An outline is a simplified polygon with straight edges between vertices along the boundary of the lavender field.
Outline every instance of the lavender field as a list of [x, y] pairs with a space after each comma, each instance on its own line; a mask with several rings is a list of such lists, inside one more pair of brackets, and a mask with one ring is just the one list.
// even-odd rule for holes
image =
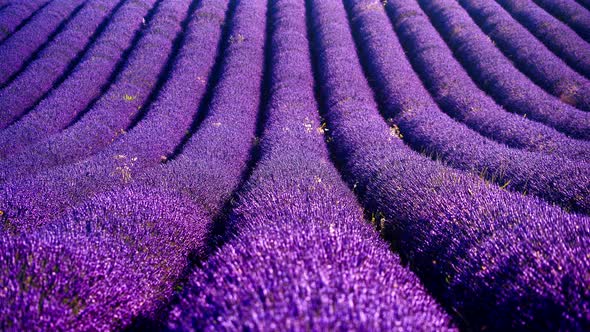
[[590, 0], [0, 0], [0, 331], [590, 331]]

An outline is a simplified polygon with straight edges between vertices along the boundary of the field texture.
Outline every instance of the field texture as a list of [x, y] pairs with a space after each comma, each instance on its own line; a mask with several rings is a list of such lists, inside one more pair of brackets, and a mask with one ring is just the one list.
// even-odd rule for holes
[[267, 331], [331, 330], [392, 331], [590, 331], [590, 0], [0, 0], [0, 331]]

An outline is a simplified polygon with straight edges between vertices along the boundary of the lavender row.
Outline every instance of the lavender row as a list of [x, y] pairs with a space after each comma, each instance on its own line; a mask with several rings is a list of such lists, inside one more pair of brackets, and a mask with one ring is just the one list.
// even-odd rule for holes
[[[3, 60], [0, 66], [0, 86], [6, 84], [34, 54], [39, 48], [43, 47], [54, 34], [59, 31], [60, 26], [68, 22], [75, 13], [80, 9], [84, 2], [83, 0], [56, 0], [51, 2], [35, 15], [28, 24], [0, 45], [0, 56]], [[3, 105], [0, 115], [6, 111]], [[5, 123], [4, 119], [1, 123]]]
[[[363, 219], [362, 210], [331, 164], [324, 144], [314, 96], [313, 79], [306, 36], [305, 8], [303, 2], [289, 0], [270, 3], [271, 21], [271, 93], [267, 107], [264, 133], [260, 143], [260, 158], [251, 177], [243, 186], [228, 223], [232, 239], [190, 277], [189, 285], [171, 314], [170, 329], [184, 331], [213, 329], [250, 330], [266, 330], [276, 326], [289, 330], [351, 330], [392, 329], [396, 326], [405, 329], [444, 329], [450, 327], [450, 319], [423, 289], [416, 278], [399, 260]], [[339, 300], [340, 296], [349, 300], [344, 303]]]
[[134, 37], [142, 31], [142, 22], [151, 15], [156, 0], [145, 0], [143, 1], [130, 1], [123, 4], [113, 15], [105, 29], [93, 43], [80, 62], [72, 71], [67, 78], [50, 92], [37, 106], [28, 112], [18, 121], [0, 132], [0, 158], [5, 158], [10, 155], [18, 153], [33, 143], [40, 141], [59, 131], [75, 120], [92, 102], [100, 97], [102, 90], [110, 84], [109, 79], [117, 73], [117, 64], [127, 60], [127, 53], [134, 45]]
[[[479, 329], [485, 326], [496, 330], [526, 328], [558, 327], [580, 329], [590, 323], [585, 315], [584, 300], [579, 294], [588, 280], [584, 273], [590, 266], [590, 257], [580, 252], [587, 251], [590, 235], [589, 218], [568, 214], [537, 199], [508, 192], [489, 185], [474, 176], [447, 168], [408, 149], [381, 117], [358, 60], [350, 55], [356, 52], [343, 8], [331, 2], [313, 6], [311, 27], [316, 38], [312, 48], [315, 52], [325, 116], [331, 135], [334, 157], [340, 166], [349, 185], [354, 187], [365, 206], [373, 212], [384, 233], [408, 261], [410, 266], [447, 307], [465, 320], [466, 325]], [[349, 4], [351, 11], [360, 14], [383, 13], [378, 1], [360, 1]], [[566, 239], [560, 238], [561, 234], [573, 234]]]
[[[81, 237], [104, 239], [97, 245], [88, 245], [84, 239], [78, 240], [72, 251], [81, 253], [81, 261], [87, 262], [78, 267], [75, 261], [65, 266], [87, 273], [66, 274], [58, 281], [67, 286], [42, 295], [48, 303], [62, 304], [58, 312], [66, 315], [56, 315], [46, 311], [23, 311], [23, 307], [35, 304], [42, 287], [34, 288], [13, 286], [9, 289], [13, 298], [22, 299], [24, 303], [19, 303], [3, 317], [11, 318], [23, 312], [31, 314], [25, 319], [16, 319], [27, 328], [33, 328], [41, 324], [62, 326], [59, 317], [66, 317], [65, 327], [72, 321], [90, 324], [100, 330], [121, 328], [134, 316], [151, 317], [155, 315], [153, 308], [169, 298], [174, 282], [188, 262], [186, 259], [191, 250], [197, 258], [204, 253], [204, 238], [210, 231], [211, 215], [199, 212], [200, 199], [192, 179], [213, 175], [208, 180], [216, 180], [225, 175], [223, 171], [215, 171], [225, 165], [213, 165], [217, 161], [231, 165], [233, 156], [223, 155], [229, 145], [245, 159], [248, 153], [240, 153], [253, 135], [256, 113], [258, 109], [260, 82], [262, 78], [265, 8], [254, 2], [237, 2], [230, 29], [231, 37], [227, 42], [219, 82], [215, 88], [209, 115], [219, 120], [232, 120], [237, 115], [249, 115], [250, 133], [244, 132], [245, 127], [235, 126], [234, 141], [216, 139], [218, 132], [209, 132], [219, 145], [199, 156], [199, 150], [192, 150], [190, 142], [179, 157], [169, 164], [163, 165], [142, 179], [138, 179], [129, 187], [102, 194], [41, 229], [31, 234], [44, 234], [45, 228], [66, 235], [64, 241]], [[42, 262], [47, 261], [46, 267], [51, 271], [60, 247], [54, 243], [48, 243], [48, 250], [37, 251], [37, 256], [20, 256], [9, 270], [26, 271], [25, 280], [32, 280], [37, 274], [28, 272], [30, 267], [44, 266]], [[188, 162], [203, 162], [213, 166], [215, 174], [201, 174]], [[27, 234], [9, 243], [8, 248], [26, 245]], [[207, 195], [207, 186], [217, 184], [208, 181], [199, 191]], [[72, 294], [80, 294], [73, 302], [85, 304], [70, 306]], [[245, 161], [233, 159], [234, 165], [244, 165]], [[215, 200], [222, 204], [221, 197], [212, 198], [210, 194], [208, 202]], [[19, 280], [17, 276], [8, 274], [9, 280]], [[208, 212], [221, 207], [208, 205]], [[3, 224], [5, 232], [10, 230], [5, 219]], [[216, 156], [206, 155], [213, 151], [221, 152]], [[228, 176], [236, 173], [230, 166]], [[227, 105], [230, 117], [224, 117]], [[233, 182], [239, 181], [239, 174], [236, 179], [226, 179]], [[104, 257], [94, 254], [104, 252]], [[28, 245], [23, 252], [30, 250]], [[38, 274], [44, 276], [43, 270]]]
[[90, 41], [96, 30], [104, 19], [108, 19], [110, 11], [116, 6], [118, 1], [112, 0], [97, 0], [86, 3], [67, 24], [64, 28], [37, 56], [14, 80], [0, 91], [0, 105], [2, 105], [3, 115], [0, 124], [0, 128], [4, 128], [27, 111], [45, 94], [51, 89], [55, 81], [66, 75], [68, 66], [74, 61]]
[[[485, 2], [486, 3], [470, 0], [459, 0], [462, 5], [473, 19], [480, 27], [496, 44], [499, 48], [516, 66], [520, 70], [531, 78], [536, 83], [563, 101], [585, 111], [590, 111], [590, 81], [572, 69], [558, 57], [549, 50], [525, 28], [513, 19], [500, 5], [493, 1]], [[584, 49], [589, 50], [590, 45], [586, 44]]]
[[[432, 23], [442, 36], [453, 51], [455, 57], [459, 60], [475, 82], [499, 104], [509, 111], [526, 116], [535, 121], [543, 123], [552, 127], [571, 137], [590, 140], [590, 116], [587, 112], [581, 111], [549, 94], [533, 83], [522, 73], [516, 69], [513, 65], [478, 27], [464, 10], [454, 1], [419, 1], [423, 10], [429, 17]], [[418, 15], [418, 11], [410, 11], [404, 15]]]
[[533, 0], [541, 7], [554, 16], [568, 25], [587, 41], [590, 42], [590, 12], [586, 10], [579, 4], [572, 0]]
[[7, 3], [3, 5], [7, 6], [0, 13], [0, 42], [6, 39], [13, 33], [32, 15], [40, 8], [47, 4], [50, 0], [33, 0], [29, 1], [24, 1], [13, 3]]
[[124, 68], [119, 74], [116, 80], [87, 113], [82, 116], [77, 122], [63, 131], [31, 146], [17, 155], [9, 156], [2, 164], [5, 169], [0, 177], [5, 180], [35, 173], [48, 168], [66, 164], [81, 160], [103, 149], [120, 136], [125, 135], [126, 130], [148, 99], [152, 90], [155, 88], [160, 75], [170, 57], [174, 41], [181, 31], [181, 22], [187, 12], [191, 0], [176, 1], [168, 0], [160, 3], [155, 14], [131, 54]]
[[0, 248], [3, 254], [0, 260], [0, 281], [3, 287], [0, 297], [0, 328], [4, 331], [39, 331], [43, 330], [76, 331], [106, 331], [121, 330], [138, 318], [151, 319], [157, 317], [161, 306], [173, 293], [176, 281], [189, 261], [188, 257], [202, 255], [206, 248], [206, 235], [209, 231], [210, 223], [192, 204], [190, 200], [177, 193], [137, 186], [101, 194], [71, 211], [65, 216], [42, 229], [17, 236], [5, 234], [0, 238]]
[[[264, 34], [264, 25], [260, 26], [260, 22], [264, 22], [264, 6], [258, 3], [238, 3], [230, 28], [220, 69], [218, 82], [213, 90], [211, 99], [207, 106], [205, 119], [176, 158], [160, 166], [145, 172], [132, 172], [134, 162], [138, 160], [134, 155], [118, 155], [106, 157], [116, 159], [118, 165], [110, 172], [124, 182], [137, 182], [153, 187], [165, 187], [172, 191], [186, 194], [201, 206], [205, 215], [211, 218], [219, 212], [225, 202], [238, 185], [249, 156], [249, 151], [255, 137], [256, 118], [260, 101], [260, 86], [262, 78]], [[33, 178], [25, 179], [17, 179], [4, 186], [0, 208], [5, 211], [4, 216], [18, 230], [33, 228], [48, 221], [44, 208], [46, 205], [50, 210], [57, 205], [43, 203], [49, 195], [87, 196], [85, 189], [91, 189], [93, 184], [101, 182], [100, 177], [96, 182], [89, 176], [89, 183], [83, 186], [81, 191], [72, 190], [59, 192], [59, 184], [67, 182], [67, 177], [51, 171], [50, 175], [57, 176], [55, 186], [47, 185], [48, 191], [43, 191], [41, 196], [37, 190], [45, 185]], [[59, 215], [59, 211], [53, 211], [53, 215]], [[84, 180], [83, 176], [78, 176], [78, 180]]]
[[258, 113], [261, 101], [261, 93], [263, 77], [266, 11], [265, 4], [259, 1], [236, 1], [229, 5], [232, 11], [230, 30], [224, 46], [223, 60], [220, 65], [218, 76], [210, 98], [199, 112], [205, 112], [190, 139], [177, 148], [171, 159], [163, 165], [138, 176], [139, 180], [154, 186], [163, 186], [189, 195], [200, 207], [205, 215], [211, 218], [217, 215], [236, 189], [246, 168], [255, 139]]
[[[206, 87], [205, 80], [211, 80], [211, 72], [216, 56], [216, 50], [209, 45], [220, 44], [223, 23], [228, 3], [217, 0], [201, 0], [188, 20], [184, 40], [169, 76], [154, 102], [150, 106], [146, 115], [135, 127], [102, 151], [82, 161], [49, 169], [36, 175], [17, 179], [4, 184], [4, 205], [16, 207], [8, 210], [23, 210], [32, 211], [31, 215], [20, 215], [17, 220], [26, 220], [25, 227], [46, 223], [48, 219], [55, 218], [56, 213], [46, 214], [38, 211], [62, 211], [65, 201], [68, 206], [80, 203], [95, 193], [132, 182], [146, 168], [156, 165], [170, 155], [186, 133], [204, 97]], [[49, 200], [44, 198], [53, 197]]]
[[[420, 81], [415, 78], [414, 70], [417, 72], [439, 106], [445, 113], [486, 137], [504, 144], [512, 148], [523, 149], [583, 161], [590, 161], [590, 142], [574, 140], [551, 128], [512, 113], [507, 112], [490, 97], [480, 90], [453, 55], [426, 16], [403, 14], [420, 10], [417, 6], [410, 6], [405, 10], [401, 9], [393, 13], [395, 33], [399, 36], [403, 49], [399, 47], [399, 41], [392, 35], [390, 23], [384, 15], [363, 16], [359, 17], [359, 37], [374, 45], [366, 52], [366, 56], [387, 59], [383, 65], [375, 65], [376, 75], [389, 76], [386, 80], [392, 81], [387, 87], [383, 86], [384, 94], [395, 94], [393, 98], [386, 98], [391, 109], [414, 107], [414, 97], [419, 96], [426, 107], [432, 107], [432, 103]], [[451, 123], [449, 128], [459, 128], [457, 124]], [[406, 59], [405, 52], [413, 67]], [[476, 141], [485, 142], [480, 137]], [[378, 45], [390, 45], [387, 48]], [[450, 123], [443, 119], [441, 123]], [[403, 81], [402, 85], [395, 83]], [[458, 131], [466, 130], [461, 127]]]
[[569, 65], [587, 78], [590, 78], [590, 45], [577, 35], [568, 27], [534, 4], [532, 0], [497, 0], [511, 15], [523, 25], [540, 40], [552, 51], [565, 61]]
[[[388, 23], [383, 11], [378, 11], [382, 15], [372, 20], [367, 20], [363, 23], [353, 22], [354, 30], [359, 38], [358, 48], [363, 59], [369, 76], [381, 103], [384, 115], [392, 125], [397, 126], [405, 141], [416, 150], [439, 158], [454, 167], [475, 173], [508, 189], [528, 193], [570, 209], [590, 214], [590, 164], [553, 156], [513, 149], [485, 138], [462, 124], [457, 122], [441, 111], [422, 84], [404, 55], [404, 51]], [[404, 2], [389, 2], [387, 6], [393, 22], [400, 34], [407, 37], [411, 34], [419, 36], [418, 47], [430, 53], [430, 45], [423, 42], [423, 35], [429, 33], [422, 28], [429, 23], [424, 14], [420, 21], [420, 8], [416, 3]], [[464, 105], [471, 108], [475, 105]]]

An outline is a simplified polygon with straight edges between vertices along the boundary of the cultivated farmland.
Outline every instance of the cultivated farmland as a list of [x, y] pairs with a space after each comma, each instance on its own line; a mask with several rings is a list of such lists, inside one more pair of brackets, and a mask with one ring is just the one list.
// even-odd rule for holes
[[0, 331], [333, 331], [590, 331], [590, 0], [0, 0]]

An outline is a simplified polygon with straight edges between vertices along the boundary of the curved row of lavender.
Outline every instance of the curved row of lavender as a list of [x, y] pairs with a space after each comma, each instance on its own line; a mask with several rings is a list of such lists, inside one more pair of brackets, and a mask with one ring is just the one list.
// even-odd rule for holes
[[181, 34], [181, 22], [186, 14], [190, 0], [177, 1], [162, 0], [148, 26], [130, 55], [124, 68], [118, 75], [117, 79], [92, 107], [73, 124], [62, 131], [29, 147], [18, 154], [10, 155], [0, 163], [4, 169], [0, 173], [0, 180], [14, 179], [22, 175], [29, 175], [51, 167], [75, 162], [100, 151], [114, 141], [118, 136], [123, 135], [148, 100], [153, 91], [158, 91], [158, 80], [166, 79], [166, 65], [172, 57], [171, 53], [175, 39]]
[[[366, 17], [360, 24], [362, 32], [359, 38], [367, 37], [367, 43], [372, 42], [373, 47], [360, 47], [367, 50], [367, 58], [390, 58], [388, 66], [396, 70], [389, 70], [375, 63], [375, 71], [391, 73], [378, 75], [389, 75], [395, 73], [397, 78], [380, 78], [384, 85], [390, 79], [392, 88], [384, 87], [388, 94], [394, 93], [397, 97], [383, 98], [388, 106], [394, 109], [401, 107], [412, 107], [417, 95], [427, 102], [429, 98], [412, 71], [417, 72], [425, 86], [442, 111], [485, 137], [514, 148], [583, 161], [590, 161], [590, 142], [572, 139], [549, 127], [505, 110], [479, 88], [457, 60], [425, 15], [404, 15], [411, 11], [420, 12], [416, 5], [409, 5], [409, 10], [401, 9], [395, 1], [392, 6], [397, 8], [392, 17], [395, 23], [393, 27], [400, 40], [396, 40], [388, 21], [384, 16]], [[401, 41], [404, 50], [398, 46]], [[403, 58], [407, 57], [412, 66]], [[387, 49], [381, 45], [391, 45]], [[398, 84], [402, 79], [405, 84]], [[403, 16], [403, 20], [395, 19]]]
[[[485, 2], [470, 0], [459, 0], [461, 4], [472, 18], [489, 37], [494, 41], [496, 45], [513, 63], [521, 71], [542, 87], [565, 102], [573, 105], [582, 110], [590, 111], [590, 81], [572, 69], [558, 57], [549, 50], [533, 35], [510, 16], [500, 5], [493, 1]], [[584, 49], [590, 49], [590, 45], [586, 44]]]
[[40, 8], [47, 4], [50, 0], [32, 0], [30, 1], [21, 1], [14, 3], [7, 2], [4, 6], [3, 10], [0, 13], [0, 42], [11, 36], [16, 31]]
[[94, 34], [97, 29], [104, 19], [109, 19], [109, 13], [116, 5], [118, 1], [114, 0], [89, 0], [66, 25], [60, 33], [53, 38], [49, 44], [43, 48], [31, 63], [12, 81], [0, 91], [0, 101], [2, 116], [2, 122], [0, 128], [6, 127], [24, 114], [45, 94], [49, 91], [58, 79], [67, 75], [67, 69], [83, 50]]
[[[345, 10], [339, 4], [317, 1], [311, 11], [315, 51], [324, 107], [324, 115], [330, 129], [334, 156], [350, 186], [355, 187], [365, 207], [377, 215], [384, 232], [434, 294], [467, 325], [476, 329], [489, 328], [495, 330], [517, 329], [582, 330], [589, 327], [587, 283], [590, 257], [587, 252], [590, 242], [590, 220], [586, 217], [568, 214], [537, 199], [508, 192], [487, 184], [476, 177], [447, 168], [410, 150], [381, 117], [358, 60], [350, 55], [355, 53], [355, 46], [347, 22]], [[372, 1], [348, 2], [352, 11], [359, 15], [383, 14], [380, 2]]]
[[[260, 99], [260, 87], [262, 79], [264, 27], [259, 26], [260, 15], [252, 14], [262, 10], [260, 4], [239, 3], [235, 11], [235, 18], [228, 36], [216, 84], [213, 88], [212, 96], [199, 112], [205, 112], [196, 132], [185, 142], [175, 149], [174, 158], [163, 165], [138, 174], [130, 173], [134, 162], [140, 160], [131, 155], [117, 155], [108, 157], [117, 159], [118, 163], [114, 170], [117, 178], [124, 182], [137, 182], [153, 187], [164, 187], [187, 195], [200, 205], [209, 219], [219, 213], [223, 205], [229, 198], [238, 185], [245, 170], [250, 154], [250, 148], [256, 139], [255, 135], [256, 121]], [[34, 204], [23, 207], [22, 202], [41, 201], [46, 199], [34, 192], [36, 180], [17, 179], [9, 185], [4, 187], [0, 204], [6, 207], [4, 213], [5, 229], [13, 228], [30, 227], [29, 222], [36, 226], [38, 220], [48, 221], [43, 215], [48, 212]], [[213, 14], [204, 11], [203, 16], [216, 20]], [[78, 179], [93, 169], [83, 169]], [[25, 181], [25, 191], [19, 186], [19, 181]], [[84, 195], [86, 190], [82, 191], [71, 195]], [[32, 191], [26, 190], [26, 184], [31, 185]], [[57, 187], [64, 178], [57, 178]], [[58, 175], [59, 169], [48, 174]], [[83, 189], [93, 189], [87, 185]], [[130, 147], [134, 142], [128, 141]], [[99, 177], [98, 184], [103, 180]]]
[[198, 117], [204, 119], [192, 126], [194, 131], [188, 140], [183, 140], [168, 160], [164, 164], [138, 175], [136, 181], [180, 192], [191, 197], [207, 217], [211, 219], [217, 216], [238, 186], [247, 167], [253, 145], [256, 141], [256, 127], [262, 94], [265, 38], [266, 6], [259, 1], [238, 1], [230, 3], [231, 17], [231, 24], [223, 47], [224, 53], [219, 70], [214, 73], [217, 78], [211, 95], [202, 106]]
[[[532, 120], [546, 124], [574, 138], [590, 140], [590, 114], [561, 101], [536, 85], [513, 65], [471, 19], [464, 9], [458, 5], [456, 1], [445, 0], [427, 1], [417, 0], [424, 12], [429, 16], [431, 23], [436, 28], [452, 50], [455, 56], [462, 64], [474, 81], [499, 104], [509, 111], [526, 116]], [[412, 10], [403, 15], [418, 15], [419, 11]]]
[[139, 317], [155, 317], [174, 292], [176, 282], [188, 263], [189, 256], [201, 256], [206, 250], [206, 235], [209, 231], [210, 223], [194, 206], [191, 200], [178, 193], [144, 186], [131, 186], [96, 196], [57, 220], [37, 230], [16, 236], [5, 233], [0, 237], [0, 281], [3, 287], [0, 297], [0, 328], [4, 331], [44, 331], [48, 330], [69, 331], [103, 331], [120, 330]]
[[[216, 214], [239, 182], [253, 137], [259, 103], [263, 61], [265, 5], [248, 1], [236, 3], [234, 11], [218, 83], [214, 88], [208, 116], [181, 154], [172, 162], [155, 169], [142, 180], [138, 179], [130, 186], [101, 194], [36, 231], [28, 232], [4, 242], [3, 247], [7, 252], [26, 253], [35, 248], [42, 248], [31, 255], [14, 255], [15, 259], [8, 259], [6, 271], [18, 271], [5, 274], [9, 282], [13, 305], [2, 311], [2, 323], [12, 329], [115, 329], [125, 326], [135, 317], [157, 317], [159, 308], [173, 292], [174, 279], [180, 276], [190, 254], [198, 257], [204, 253], [204, 238], [209, 231], [212, 215]], [[193, 168], [198, 163], [211, 168], [208, 180], [217, 179], [214, 190], [208, 190], [211, 182], [193, 179], [201, 175]], [[202, 214], [198, 207], [203, 201], [209, 214]], [[58, 259], [61, 254], [74, 258], [70, 261]], [[219, 120], [227, 124], [223, 130], [217, 124]], [[236, 119], [247, 119], [243, 125], [237, 124]], [[227, 135], [236, 139], [227, 142]], [[22, 310], [30, 305], [33, 310]], [[12, 230], [5, 228], [5, 235]], [[57, 270], [64, 274], [50, 273]], [[41, 298], [41, 306], [35, 307]]]
[[28, 145], [47, 138], [74, 122], [78, 115], [93, 104], [111, 83], [109, 79], [118, 74], [118, 68], [127, 61], [128, 54], [143, 30], [143, 22], [150, 22], [154, 11], [156, 0], [147, 0], [143, 1], [127, 1], [114, 13], [105, 29], [92, 44], [90, 48], [84, 55], [80, 62], [58, 86], [53, 88], [43, 100], [12, 125], [0, 131], [0, 158], [4, 159], [25, 149]]
[[564, 24], [539, 7], [530, 0], [498, 0], [499, 3], [520, 23], [524, 26], [550, 49], [569, 65], [587, 78], [590, 78], [590, 45]]
[[[203, 100], [208, 81], [212, 80], [211, 73], [217, 53], [214, 47], [202, 47], [222, 43], [222, 27], [227, 9], [227, 1], [211, 0], [202, 0], [188, 21], [184, 38], [173, 67], [166, 82], [145, 116], [137, 125], [102, 151], [80, 162], [50, 169], [33, 176], [24, 177], [3, 184], [1, 204], [12, 208], [6, 208], [5, 215], [17, 229], [35, 228], [62, 213], [66, 206], [79, 204], [93, 194], [111, 187], [124, 185], [133, 181], [145, 168], [156, 165], [172, 154], [187, 132]], [[17, 215], [13, 211], [24, 211]]]
[[[377, 94], [384, 115], [390, 123], [398, 127], [406, 142], [414, 149], [440, 159], [454, 167], [472, 172], [507, 189], [528, 193], [558, 204], [566, 208], [590, 214], [590, 163], [520, 150], [512, 149], [483, 137], [463, 124], [459, 123], [441, 111], [411, 67], [398, 40], [385, 15], [381, 12], [381, 18], [373, 21], [366, 20], [352, 25], [357, 33], [359, 42], [358, 49], [372, 84]], [[399, 31], [409, 30], [404, 35], [412, 34], [422, 41], [424, 32], [420, 28], [427, 24], [427, 19], [418, 20], [420, 9], [416, 3], [397, 1], [390, 1], [387, 5], [394, 24]], [[429, 52], [430, 46], [418, 41], [414, 48], [424, 48], [424, 52]], [[459, 105], [454, 112], [464, 112], [463, 107], [474, 107], [478, 105]], [[406, 15], [409, 11], [413, 15]]]
[[[60, 27], [70, 21], [81, 8], [85, 1], [83, 0], [53, 0], [46, 6], [25, 26], [0, 45], [0, 57], [3, 61], [0, 64], [0, 86], [4, 85], [12, 79], [14, 74], [18, 72], [26, 61], [32, 58], [36, 52], [52, 39], [61, 29]], [[6, 121], [2, 120], [0, 129], [5, 126]], [[0, 114], [4, 117], [4, 110]]]
[[554, 16], [570, 26], [574, 30], [583, 38], [590, 43], [590, 12], [577, 3], [573, 0], [532, 0]]
[[285, 330], [388, 330], [396, 328], [406, 330], [444, 330], [450, 328], [450, 319], [420, 285], [418, 280], [400, 261], [371, 227], [364, 222], [361, 208], [330, 162], [324, 143], [315, 101], [307, 38], [304, 3], [296, 0], [269, 1], [270, 21], [270, 96], [266, 107], [264, 132], [259, 145], [260, 157], [252, 174], [242, 188], [228, 220], [230, 240], [190, 276], [190, 281], [180, 300], [171, 311], [169, 329], [182, 331], [201, 330], [267, 330], [279, 327]]

